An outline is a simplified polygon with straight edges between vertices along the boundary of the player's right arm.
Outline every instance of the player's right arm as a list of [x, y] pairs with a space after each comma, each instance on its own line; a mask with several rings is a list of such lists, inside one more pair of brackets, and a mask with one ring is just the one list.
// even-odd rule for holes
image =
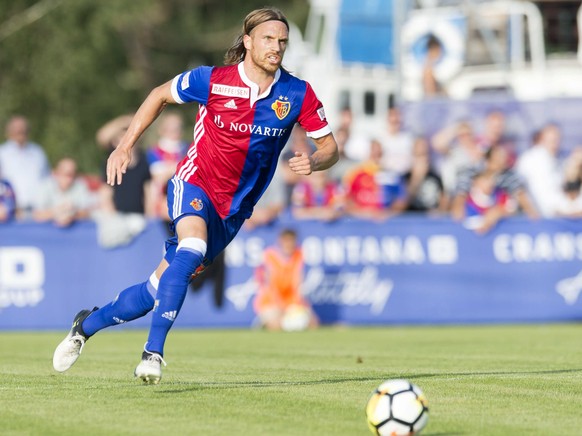
[[114, 186], [116, 183], [121, 184], [123, 176], [127, 169], [131, 160], [131, 150], [139, 138], [143, 133], [156, 119], [168, 104], [172, 104], [176, 103], [171, 90], [172, 81], [169, 81], [153, 89], [141, 105], [132, 120], [128, 128], [117, 147], [111, 154], [107, 162], [107, 184]]
[[289, 165], [292, 171], [301, 175], [308, 175], [315, 171], [319, 171], [327, 169], [334, 165], [339, 159], [338, 147], [332, 133], [330, 133], [320, 138], [312, 138], [317, 150], [311, 155], [301, 152], [295, 152], [295, 156], [289, 160]]

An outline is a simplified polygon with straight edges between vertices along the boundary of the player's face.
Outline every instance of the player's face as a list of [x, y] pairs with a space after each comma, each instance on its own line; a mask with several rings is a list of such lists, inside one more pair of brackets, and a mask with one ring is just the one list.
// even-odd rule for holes
[[262, 23], [253, 29], [250, 34], [245, 36], [245, 47], [248, 51], [247, 55], [250, 55], [252, 62], [258, 67], [270, 74], [275, 73], [281, 65], [283, 56], [287, 46], [288, 40], [288, 33], [286, 25], [282, 22], [274, 20]]

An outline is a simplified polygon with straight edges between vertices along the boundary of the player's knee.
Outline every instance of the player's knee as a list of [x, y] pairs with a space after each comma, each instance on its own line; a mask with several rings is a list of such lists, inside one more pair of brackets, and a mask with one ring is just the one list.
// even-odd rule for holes
[[162, 276], [161, 281], [165, 284], [178, 284], [187, 283], [194, 272], [201, 265], [207, 250], [207, 245], [205, 241], [199, 238], [184, 238], [178, 245], [175, 256], [169, 267]]
[[205, 256], [207, 249], [207, 243], [202, 239], [193, 237], [189, 237], [181, 240], [177, 246], [176, 253], [182, 252], [186, 251], [194, 253], [199, 253], [203, 257]]

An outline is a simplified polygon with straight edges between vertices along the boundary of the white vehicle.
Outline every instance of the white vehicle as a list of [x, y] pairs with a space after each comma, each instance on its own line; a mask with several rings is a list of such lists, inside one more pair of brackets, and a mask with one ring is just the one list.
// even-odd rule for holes
[[[333, 126], [342, 107], [349, 106], [362, 124], [361, 129], [369, 131], [384, 125], [388, 106], [393, 101], [418, 101], [424, 97], [421, 79], [428, 37], [433, 34], [442, 45], [443, 53], [435, 68], [435, 76], [443, 86], [449, 98], [462, 100], [481, 93], [501, 93], [523, 101], [534, 101], [554, 97], [582, 97], [582, 52], [579, 45], [573, 51], [555, 56], [548, 55], [544, 40], [544, 18], [535, 2], [512, 0], [483, 1], [475, 0], [416, 0], [310, 0], [311, 8], [298, 73], [313, 84], [326, 108], [330, 122]], [[579, 2], [561, 1], [572, 13], [572, 29], [564, 30], [575, 35], [577, 25], [579, 33], [582, 14]]]

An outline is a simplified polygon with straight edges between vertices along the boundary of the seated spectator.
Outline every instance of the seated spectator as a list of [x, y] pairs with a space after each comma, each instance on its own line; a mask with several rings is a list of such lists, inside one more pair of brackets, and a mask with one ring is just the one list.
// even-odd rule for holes
[[465, 200], [465, 217], [464, 226], [480, 234], [484, 234], [490, 230], [503, 218], [509, 215], [514, 208], [512, 207], [507, 193], [496, 187], [495, 173], [485, 170], [474, 175], [471, 187]]
[[[104, 183], [102, 187], [102, 207], [107, 210], [125, 213], [131, 213], [155, 217], [150, 186], [151, 175], [146, 157], [142, 147], [132, 147], [132, 158], [124, 176], [124, 183], [113, 187]], [[105, 125], [97, 132], [97, 139], [99, 144], [109, 154], [117, 145], [128, 126], [131, 119], [131, 115], [125, 115], [116, 118]], [[103, 180], [105, 180], [105, 165], [103, 171]]]
[[146, 155], [151, 175], [151, 185], [153, 201], [154, 213], [167, 222], [169, 219], [167, 211], [166, 192], [167, 182], [174, 176], [177, 165], [186, 154], [189, 145], [182, 139], [183, 135], [183, 122], [182, 117], [177, 113], [173, 112], [169, 112], [162, 115], [159, 121], [159, 125], [158, 132], [159, 136], [156, 142], [147, 149]]
[[277, 245], [265, 249], [263, 264], [255, 271], [258, 284], [258, 291], [253, 304], [254, 309], [261, 326], [269, 330], [304, 330], [318, 325], [318, 320], [309, 303], [301, 294], [304, 264], [302, 252], [297, 240], [297, 235], [295, 231], [290, 229], [285, 229], [279, 235]]
[[406, 209], [408, 202], [404, 181], [398, 173], [384, 169], [381, 165], [383, 158], [382, 146], [378, 140], [372, 140], [370, 144], [370, 156], [368, 161], [363, 163], [350, 172], [346, 177], [346, 213], [355, 217], [382, 220], [386, 219], [402, 212]]
[[[254, 208], [251, 217], [245, 221], [243, 225], [246, 230], [252, 230], [258, 227], [267, 226], [272, 224], [276, 221], [287, 205], [286, 196], [286, 186], [283, 177], [281, 168], [278, 168], [275, 172], [271, 182]], [[280, 162], [278, 166], [288, 166], [286, 162]]]
[[281, 173], [285, 186], [285, 205], [290, 204], [291, 193], [295, 185], [303, 176], [297, 174], [289, 168], [288, 161], [291, 158], [295, 156], [295, 153], [306, 153], [310, 156], [315, 149], [315, 147], [306, 134], [305, 130], [298, 124], [296, 124], [284, 149], [281, 155], [281, 164], [278, 169]]
[[[140, 147], [132, 147], [132, 157], [131, 162], [124, 176], [124, 184], [112, 186], [103, 183], [100, 190], [100, 209], [93, 215], [97, 224], [98, 242], [103, 248], [112, 248], [129, 243], [146, 228], [146, 217], [155, 217], [154, 206], [150, 184], [151, 176], [148, 163], [144, 153]], [[98, 130], [96, 137], [98, 143], [108, 154], [116, 147], [132, 119], [132, 115], [124, 115], [111, 120]], [[105, 165], [103, 171], [103, 180], [105, 180]]]
[[408, 204], [407, 211], [414, 212], [446, 212], [448, 205], [448, 197], [445, 192], [441, 179], [432, 166], [428, 142], [423, 138], [416, 138], [413, 148], [413, 161], [411, 170], [405, 174], [403, 178], [405, 182], [408, 195]]
[[72, 158], [66, 157], [58, 161], [50, 177], [46, 180], [38, 187], [37, 196], [34, 204], [33, 217], [37, 222], [45, 222], [50, 221], [60, 227], [65, 227], [69, 226], [78, 220], [88, 218], [93, 207], [91, 194], [84, 181], [77, 177], [77, 164]]
[[577, 180], [564, 183], [561, 195], [557, 199], [555, 209], [555, 216], [566, 218], [582, 218], [582, 203], [581, 184], [580, 180]]
[[455, 194], [452, 203], [451, 212], [454, 219], [461, 220], [465, 217], [465, 204], [475, 176], [484, 171], [488, 171], [494, 174], [496, 188], [506, 192], [510, 197], [529, 218], [535, 219], [539, 218], [539, 214], [532, 201], [526, 189], [522, 179], [510, 165], [510, 155], [507, 149], [502, 146], [493, 146], [488, 150], [482, 163], [469, 167], [460, 172]]
[[317, 171], [306, 177], [296, 184], [292, 192], [291, 205], [292, 216], [297, 219], [316, 219], [326, 221], [331, 221], [337, 219], [343, 214], [344, 196], [340, 185], [329, 179], [329, 171]]
[[[369, 152], [369, 141], [368, 137], [357, 130], [353, 117], [353, 111], [348, 107], [344, 107], [340, 112], [340, 121], [338, 126], [334, 130], [334, 134], [340, 136], [340, 140], [336, 137], [336, 141], [338, 144], [338, 149], [340, 146], [339, 142], [341, 141], [342, 143], [341, 147], [346, 158], [354, 162], [363, 162], [368, 158]], [[343, 158], [339, 159], [338, 164], [341, 164]]]
[[9, 182], [5, 180], [0, 178], [0, 223], [7, 222], [14, 219], [16, 208], [16, 201], [14, 192]]
[[[347, 173], [357, 166], [360, 162], [348, 157], [345, 150], [349, 133], [347, 128], [340, 128], [333, 132], [338, 146], [339, 159], [338, 162], [329, 169], [329, 178], [333, 181], [341, 185]], [[364, 150], [367, 157], [369, 154], [369, 141], [366, 141]]]
[[563, 181], [563, 174], [558, 156], [560, 148], [561, 134], [559, 127], [554, 124], [548, 124], [540, 132], [538, 142], [519, 156], [516, 165], [517, 172], [523, 179], [534, 204], [542, 216], [546, 217], [550, 217], [554, 216], [556, 199], [560, 194]]
[[0, 172], [5, 180], [11, 184], [16, 197], [16, 217], [22, 219], [31, 217], [33, 206], [37, 191], [42, 182], [50, 173], [50, 167], [45, 152], [41, 146], [29, 140], [29, 124], [27, 118], [20, 116], [14, 116], [6, 123], [6, 133], [7, 141], [0, 145]]
[[563, 169], [563, 178], [565, 183], [571, 182], [582, 182], [582, 146], [576, 146], [571, 150], [569, 154], [566, 158], [564, 162]]
[[506, 117], [504, 113], [498, 110], [492, 110], [486, 114], [482, 133], [477, 138], [477, 143], [483, 152], [494, 146], [502, 146], [506, 148], [510, 155], [511, 165], [513, 165], [516, 157], [514, 140], [510, 137], [506, 131]]
[[475, 138], [471, 124], [465, 121], [464, 122], [456, 123], [446, 127], [437, 132], [432, 138], [432, 147], [439, 157], [439, 164], [441, 177], [445, 190], [448, 195], [453, 195], [456, 188], [458, 174], [468, 167], [478, 165], [482, 160], [484, 155], [483, 150], [479, 147]]
[[387, 131], [381, 139], [383, 151], [382, 166], [386, 169], [402, 175], [410, 170], [412, 163], [412, 149], [414, 141], [414, 136], [403, 128], [402, 117], [400, 109], [396, 107], [392, 107], [388, 111], [387, 117], [388, 125]]

